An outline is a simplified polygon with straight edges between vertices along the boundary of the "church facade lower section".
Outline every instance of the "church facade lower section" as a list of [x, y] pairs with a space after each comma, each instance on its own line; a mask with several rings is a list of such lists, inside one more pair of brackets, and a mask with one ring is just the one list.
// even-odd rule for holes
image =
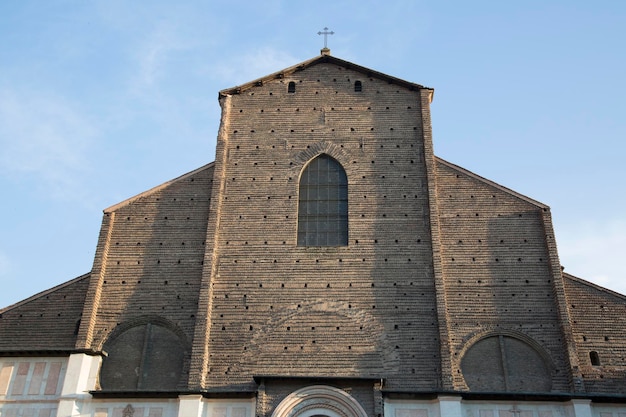
[[321, 56], [220, 93], [221, 117], [215, 161], [104, 210], [92, 271], [0, 311], [0, 417], [164, 417], [169, 416], [228, 417], [626, 417], [626, 297], [562, 272], [549, 207], [434, 155], [430, 111], [434, 90], [333, 57], [325, 49]]
[[[287, 378], [261, 378], [258, 391], [237, 394], [220, 392], [184, 393], [129, 392], [119, 393], [103, 393], [97, 391], [97, 379], [101, 361], [99, 356], [78, 353], [65, 357], [5, 357], [0, 360], [0, 415], [8, 417], [37, 416], [148, 417], [246, 417], [265, 416], [280, 417], [295, 416], [364, 417], [369, 416], [414, 417], [559, 417], [620, 417], [626, 414], [626, 405], [613, 397], [577, 398], [571, 395], [535, 396], [524, 395], [508, 398], [492, 394], [471, 395], [467, 393], [428, 393], [386, 392], [383, 381], [349, 381], [305, 379], [294, 381]], [[277, 404], [272, 404], [272, 395], [267, 395], [266, 390], [272, 392], [277, 389], [285, 392]]]

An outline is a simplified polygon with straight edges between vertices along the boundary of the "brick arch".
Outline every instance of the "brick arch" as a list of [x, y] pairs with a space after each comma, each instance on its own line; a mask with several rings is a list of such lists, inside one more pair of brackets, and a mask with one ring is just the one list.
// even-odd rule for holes
[[481, 340], [489, 337], [500, 336], [500, 335], [521, 340], [536, 350], [538, 354], [542, 357], [546, 364], [552, 370], [556, 368], [551, 357], [544, 347], [533, 338], [523, 332], [511, 329], [490, 329], [479, 331], [472, 335], [467, 339], [458, 353], [459, 361], [460, 362], [468, 350], [475, 344]]
[[[245, 349], [240, 364], [233, 364], [230, 369], [242, 373], [259, 374], [268, 373], [263, 369], [269, 361], [275, 361], [276, 357], [281, 357], [281, 365], [288, 369], [291, 375], [305, 375], [310, 373], [312, 361], [318, 360], [322, 362], [341, 361], [345, 354], [349, 354], [351, 363], [359, 356], [357, 363], [371, 373], [382, 374], [391, 370], [397, 370], [401, 365], [398, 351], [389, 342], [383, 324], [367, 311], [355, 308], [347, 310], [345, 303], [328, 301], [321, 299], [313, 299], [306, 303], [302, 303], [297, 309], [287, 308], [275, 312], [270, 320], [262, 326], [254, 327], [254, 333]], [[323, 322], [325, 327], [342, 343], [334, 343], [333, 347], [320, 344], [314, 346], [301, 340], [302, 336], [313, 339], [315, 333], [310, 330], [311, 318], [315, 318], [317, 323]], [[363, 373], [358, 369], [346, 368], [342, 376], [348, 377]], [[305, 344], [304, 350], [300, 350], [300, 342]], [[317, 327], [316, 332], [325, 331]], [[338, 369], [333, 369], [335, 376]], [[347, 348], [352, 343], [352, 349]], [[364, 342], [369, 346], [363, 347]], [[338, 332], [336, 326], [340, 327]]]
[[169, 391], [176, 390], [183, 380], [189, 351], [189, 343], [179, 329], [170, 321], [157, 316], [142, 316], [118, 325], [109, 335], [102, 347], [107, 353], [103, 360], [99, 376], [99, 386], [105, 390], [122, 390], [133, 391], [138, 390], [161, 391]]
[[294, 158], [294, 165], [292, 170], [298, 173], [292, 176], [299, 178], [300, 174], [305, 166], [313, 159], [323, 154], [326, 154], [339, 162], [348, 174], [351, 157], [350, 159], [350, 153], [344, 148], [334, 143], [326, 141], [321, 141], [311, 145], [306, 149], [298, 153]]
[[311, 417], [321, 415], [332, 417], [367, 417], [367, 414], [359, 403], [350, 395], [344, 391], [334, 387], [319, 385], [314, 385], [297, 390], [292, 393], [282, 400], [273, 412], [272, 417]]
[[551, 392], [555, 368], [550, 356], [542, 346], [532, 338], [525, 334], [517, 331], [505, 330], [492, 330], [479, 333], [470, 338], [463, 346], [458, 364], [465, 385], [470, 391], [483, 392]]
[[131, 328], [138, 326], [149, 324], [157, 325], [165, 328], [176, 334], [186, 347], [187, 349], [191, 348], [191, 344], [187, 336], [180, 327], [170, 320], [158, 315], [144, 315], [142, 316], [136, 317], [118, 324], [115, 328], [108, 332], [104, 331], [99, 332], [97, 338], [94, 338], [93, 345], [94, 349], [99, 351], [102, 350], [106, 342], [112, 340]]

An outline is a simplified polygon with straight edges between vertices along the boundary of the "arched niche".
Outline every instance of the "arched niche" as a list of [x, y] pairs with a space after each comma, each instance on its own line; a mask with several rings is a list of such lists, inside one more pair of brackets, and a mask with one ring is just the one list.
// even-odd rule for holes
[[104, 357], [100, 373], [100, 386], [102, 390], [133, 391], [139, 390], [148, 391], [163, 391], [176, 390], [181, 378], [184, 364], [186, 345], [175, 332], [161, 325], [152, 323], [141, 323], [114, 333], [104, 344], [103, 350], [108, 354]]
[[535, 343], [509, 334], [494, 334], [481, 338], [473, 343], [465, 352], [461, 361], [461, 370], [466, 383], [470, 391], [487, 392], [526, 392], [541, 393], [550, 392], [552, 387], [552, 367], [547, 354]]

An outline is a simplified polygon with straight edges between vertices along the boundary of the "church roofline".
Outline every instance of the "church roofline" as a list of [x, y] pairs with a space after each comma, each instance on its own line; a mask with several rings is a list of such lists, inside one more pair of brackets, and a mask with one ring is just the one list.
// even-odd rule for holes
[[87, 278], [92, 274], [89, 272], [75, 278], [60, 284], [51, 288], [38, 293], [18, 302], [0, 309], [0, 316], [4, 313], [8, 311], [50, 294], [82, 280]]
[[350, 62], [330, 55], [321, 55], [295, 65], [254, 80], [235, 87], [224, 89], [219, 92], [219, 98], [229, 95], [239, 94], [244, 91], [276, 79], [281, 79], [292, 74], [322, 63], [328, 63], [337, 65], [360, 72], [368, 77], [372, 77], [384, 80], [392, 84], [396, 84], [411, 90], [418, 90], [423, 89], [430, 90], [430, 101], [432, 102], [435, 89], [414, 83], [373, 70]]
[[65, 357], [74, 354], [80, 353], [92, 356], [105, 356], [101, 351], [97, 351], [90, 349], [33, 349], [31, 350], [0, 350], [0, 357]]
[[546, 211], [550, 209], [549, 206], [506, 187], [485, 178], [466, 169], [445, 160], [439, 157], [435, 157], [438, 162], [450, 168], [460, 172], [474, 179], [489, 185], [499, 190], [509, 194], [526, 202], [536, 206]]
[[563, 277], [570, 280], [581, 284], [595, 289], [601, 292], [605, 292], [616, 297], [620, 298], [626, 302], [626, 295], [617, 292], [597, 284], [591, 282], [581, 278], [575, 276], [565, 272], [563, 272]]
[[103, 210], [104, 213], [110, 213], [115, 211], [141, 198], [154, 192], [164, 188], [180, 180], [184, 179], [208, 168], [216, 162], [212, 162], [187, 173], [173, 179], [165, 182], [152, 188], [138, 194], [113, 205]]

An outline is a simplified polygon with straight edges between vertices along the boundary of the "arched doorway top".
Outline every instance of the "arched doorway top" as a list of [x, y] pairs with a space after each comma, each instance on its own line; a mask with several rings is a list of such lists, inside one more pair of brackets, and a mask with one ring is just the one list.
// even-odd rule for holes
[[340, 389], [333, 387], [322, 385], [313, 385], [295, 391], [282, 400], [273, 412], [272, 417], [313, 417], [317, 416], [340, 417], [368, 417], [363, 408], [351, 395]]

